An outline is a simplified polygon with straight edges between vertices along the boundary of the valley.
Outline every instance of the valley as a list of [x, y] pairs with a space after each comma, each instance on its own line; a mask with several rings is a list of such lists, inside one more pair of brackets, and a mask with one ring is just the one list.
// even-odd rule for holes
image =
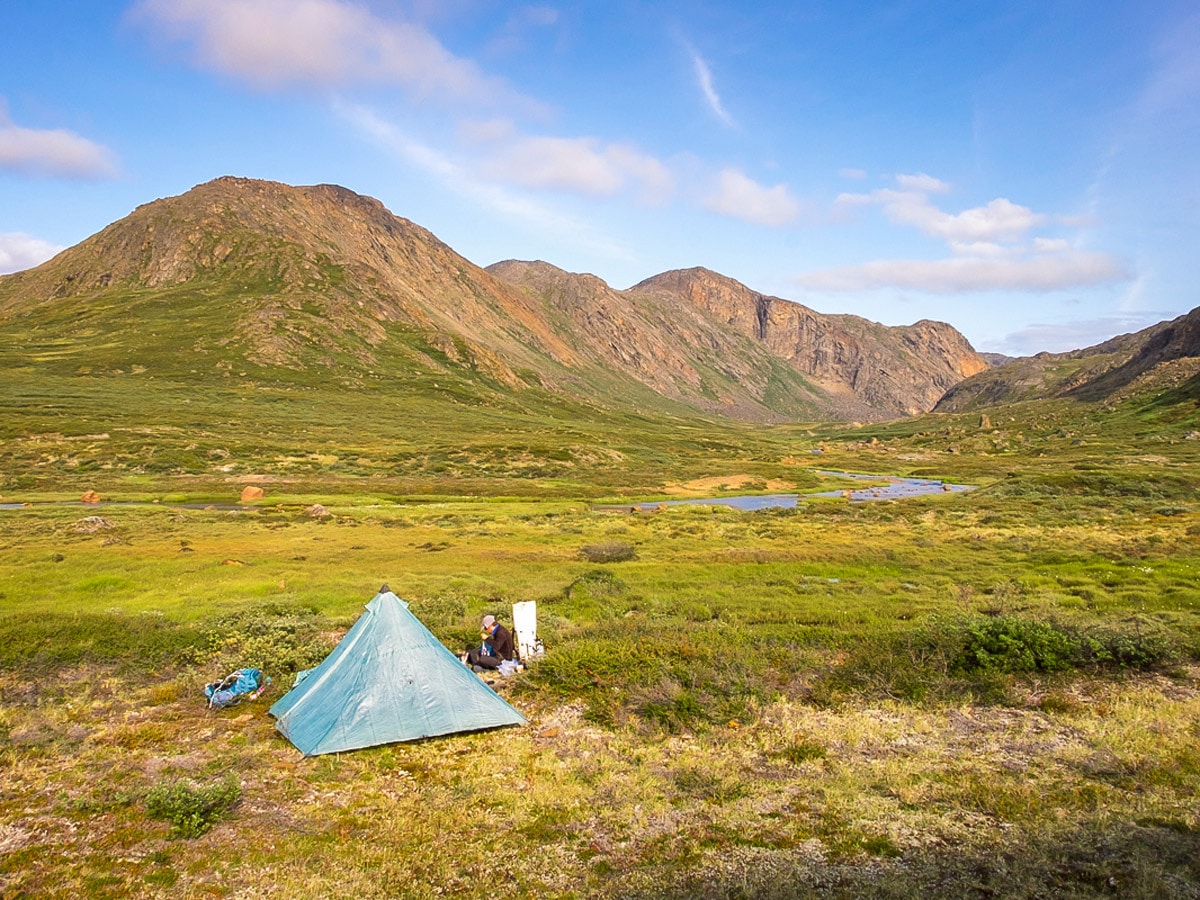
[[[41, 267], [0, 280], [0, 885], [5, 897], [472, 897], [495, 876], [513, 897], [1193, 896], [1200, 881], [1200, 733], [1200, 394], [1190, 315], [1085, 351], [988, 366], [951, 327], [929, 322], [892, 330], [852, 317], [827, 317], [701, 269], [662, 274], [625, 291], [539, 262], [475, 267], [418, 226], [347, 190], [220, 179], [184, 197], [151, 204]], [[266, 710], [300, 671], [322, 660], [384, 582], [454, 652], [477, 640], [480, 617], [535, 599], [547, 656], [492, 685], [529, 720], [527, 725], [305, 759], [275, 731]], [[265, 697], [224, 711], [206, 708], [203, 685], [245, 665], [274, 679]], [[851, 503], [863, 474], [973, 488]], [[796, 494], [795, 506], [751, 511], [673, 501]]]

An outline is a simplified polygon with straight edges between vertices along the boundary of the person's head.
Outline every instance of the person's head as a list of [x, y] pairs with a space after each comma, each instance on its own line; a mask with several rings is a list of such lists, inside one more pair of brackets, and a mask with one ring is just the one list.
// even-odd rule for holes
[[482, 622], [482, 630], [490, 633], [493, 629], [496, 623], [496, 618], [492, 615], [484, 615]]

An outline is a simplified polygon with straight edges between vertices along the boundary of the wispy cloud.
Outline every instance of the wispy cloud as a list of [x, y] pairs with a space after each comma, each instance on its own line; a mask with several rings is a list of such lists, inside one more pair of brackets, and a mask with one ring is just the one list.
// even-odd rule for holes
[[923, 173], [915, 174], [900, 174], [896, 176], [896, 183], [903, 190], [924, 193], [948, 193], [951, 185], [941, 180]]
[[560, 17], [559, 11], [552, 7], [542, 5], [520, 6], [513, 11], [495, 38], [488, 43], [487, 52], [490, 56], [507, 55], [520, 52], [526, 49], [529, 34], [535, 29], [545, 29], [556, 24]]
[[735, 122], [726, 109], [715, 87], [711, 71], [707, 63], [694, 48], [685, 44], [690, 55], [697, 84], [708, 106], [714, 115], [724, 124], [729, 127], [735, 127]]
[[13, 124], [8, 118], [4, 104], [0, 100], [0, 168], [34, 175], [86, 179], [102, 179], [115, 177], [117, 170], [114, 154], [107, 148], [67, 130], [42, 130], [23, 127]]
[[50, 244], [43, 240], [19, 233], [0, 233], [0, 275], [23, 270], [41, 264], [66, 248]]
[[456, 161], [449, 156], [409, 136], [401, 129], [365, 106], [340, 102], [334, 107], [343, 118], [388, 151], [427, 172], [449, 189], [471, 201], [503, 215], [512, 217], [538, 230], [566, 239], [610, 258], [629, 259], [632, 255], [628, 248], [596, 232], [589, 224], [570, 216], [562, 214], [493, 182], [480, 178], [471, 168]]
[[715, 190], [703, 201], [704, 207], [713, 212], [761, 225], [779, 227], [791, 224], [799, 217], [801, 207], [786, 185], [781, 183], [771, 187], [763, 186], [736, 169], [726, 168], [720, 172]]
[[379, 17], [363, 5], [337, 0], [139, 0], [130, 11], [130, 19], [164, 42], [189, 45], [194, 64], [265, 90], [294, 86], [340, 88], [355, 84], [397, 84], [419, 98], [478, 103], [520, 102], [537, 107], [498, 79], [484, 74], [474, 62], [454, 55], [423, 27], [409, 22]]
[[941, 259], [888, 259], [812, 271], [798, 278], [800, 285], [810, 290], [836, 292], [866, 291], [889, 287], [941, 294], [965, 293], [995, 290], [1045, 292], [1127, 280], [1132, 276], [1126, 263], [1107, 253], [1079, 251], [1065, 238], [1037, 236], [1031, 232], [1055, 219], [1002, 197], [957, 213], [946, 212], [931, 202], [928, 193], [949, 193], [950, 185], [927, 174], [895, 176], [899, 189], [882, 189], [867, 193], [843, 193], [834, 204], [844, 209], [878, 206], [889, 221], [915, 228], [946, 243], [953, 256]]
[[667, 168], [656, 159], [624, 144], [606, 144], [592, 137], [571, 138], [521, 135], [500, 144], [484, 169], [492, 177], [527, 187], [565, 189], [595, 195], [611, 196], [631, 183], [641, 185], [641, 196], [651, 202], [661, 202], [670, 192], [673, 179]]
[[1128, 270], [1109, 254], [1074, 251], [1051, 255], [1029, 255], [998, 257], [960, 257], [932, 260], [879, 260], [857, 265], [816, 270], [801, 277], [798, 283], [809, 289], [835, 292], [872, 290], [885, 287], [914, 289], [929, 293], [946, 294], [998, 290], [1043, 292], [1123, 280], [1129, 277]]

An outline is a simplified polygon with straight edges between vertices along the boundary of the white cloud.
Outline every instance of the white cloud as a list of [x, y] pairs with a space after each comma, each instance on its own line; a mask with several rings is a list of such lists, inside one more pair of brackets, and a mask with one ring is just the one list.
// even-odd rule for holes
[[711, 111], [725, 126], [734, 127], [734, 121], [723, 105], [722, 101], [715, 88], [711, 71], [703, 58], [692, 48], [688, 47], [698, 85]]
[[0, 275], [22, 270], [41, 264], [63, 250], [62, 246], [53, 245], [43, 240], [21, 233], [0, 233]]
[[899, 224], [910, 225], [929, 235], [957, 244], [969, 244], [973, 242], [1011, 242], [1021, 239], [1025, 233], [1045, 223], [1048, 217], [1003, 198], [997, 198], [982, 206], [970, 208], [954, 214], [948, 213], [931, 203], [927, 195], [931, 193], [945, 193], [951, 189], [948, 183], [922, 173], [914, 175], [897, 175], [896, 180], [901, 189], [881, 189], [868, 193], [843, 193], [834, 201], [837, 206], [880, 206], [888, 219]]
[[767, 188], [759, 184], [736, 169], [726, 168], [719, 175], [716, 189], [702, 204], [710, 211], [758, 224], [774, 227], [784, 226], [796, 221], [800, 212], [800, 205], [784, 183]]
[[923, 173], [915, 174], [900, 174], [896, 176], [896, 182], [902, 190], [924, 193], [948, 193], [951, 186], [947, 183], [941, 180]]
[[490, 176], [528, 187], [565, 189], [596, 195], [613, 195], [632, 181], [641, 184], [648, 199], [660, 199], [670, 190], [672, 179], [668, 169], [654, 158], [641, 153], [628, 145], [603, 143], [591, 137], [569, 138], [538, 136], [521, 136], [502, 146], [485, 167]]
[[1070, 249], [1070, 242], [1064, 239], [1051, 239], [1038, 237], [1033, 240], [1033, 248], [1039, 252], [1058, 252]]
[[[943, 240], [954, 256], [941, 259], [890, 259], [812, 271], [797, 279], [802, 286], [811, 290], [837, 292], [868, 291], [888, 287], [942, 294], [998, 290], [1044, 292], [1131, 279], [1127, 266], [1109, 253], [1075, 251], [1067, 239], [1030, 236], [1030, 232], [1052, 219], [1002, 197], [957, 213], [948, 213], [931, 203], [927, 194], [949, 192], [951, 185], [924, 173], [895, 176], [901, 190], [887, 188], [865, 193], [844, 193], [835, 198], [835, 209], [879, 206], [889, 221], [913, 227], [928, 235]], [[1064, 216], [1053, 220], [1066, 225]]]
[[22, 127], [11, 123], [2, 104], [0, 104], [0, 168], [31, 174], [59, 177], [91, 179], [110, 178], [116, 175], [117, 167], [112, 153], [106, 148], [72, 132], [64, 130], [41, 130]]
[[271, 89], [294, 85], [334, 87], [358, 83], [399, 84], [420, 98], [434, 97], [456, 101], [487, 102], [516, 97], [503, 83], [482, 73], [473, 62], [455, 56], [424, 28], [408, 22], [379, 18], [364, 6], [338, 0], [141, 0], [132, 8], [131, 18], [167, 41], [190, 44], [195, 64], [243, 81], [257, 88]]
[[1026, 207], [1015, 204], [1005, 198], [997, 198], [982, 206], [971, 208], [955, 214], [947, 213], [930, 203], [924, 194], [906, 191], [880, 190], [870, 195], [871, 201], [881, 204], [884, 214], [893, 222], [914, 226], [928, 235], [959, 243], [978, 241], [1014, 241], [1046, 221], [1046, 216], [1035, 213]]
[[836, 292], [863, 291], [887, 287], [896, 287], [941, 294], [997, 290], [1032, 292], [1047, 292], [1082, 286], [1122, 281], [1130, 277], [1126, 267], [1108, 253], [1073, 252], [1055, 254], [990, 257], [961, 257], [933, 260], [882, 260], [856, 265], [817, 270], [800, 277], [799, 284], [811, 290]]
[[995, 242], [981, 241], [971, 242], [950, 242], [949, 247], [955, 253], [961, 256], [984, 257], [994, 257], [1008, 255], [1013, 252], [1013, 248]]

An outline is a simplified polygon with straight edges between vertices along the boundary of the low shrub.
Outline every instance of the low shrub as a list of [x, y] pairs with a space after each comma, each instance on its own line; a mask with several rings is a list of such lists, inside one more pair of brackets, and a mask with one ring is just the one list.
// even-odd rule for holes
[[827, 749], [817, 741], [806, 736], [801, 735], [793, 738], [778, 749], [775, 755], [795, 765], [810, 761], [822, 759], [827, 756]]
[[603, 569], [593, 569], [575, 578], [563, 591], [564, 597], [571, 598], [583, 595], [591, 597], [604, 597], [619, 596], [625, 594], [628, 590], [626, 583], [610, 571]]
[[225, 615], [213, 621], [206, 629], [204, 642], [181, 661], [193, 664], [216, 665], [220, 668], [254, 667], [270, 674], [295, 672], [315, 666], [329, 654], [332, 646], [327, 633], [331, 624], [307, 607], [263, 606]]
[[1185, 645], [1180, 636], [1155, 623], [1143, 622], [1076, 624], [1011, 615], [989, 616], [976, 615], [950, 618], [933, 617], [912, 630], [898, 634], [860, 638], [859, 644], [847, 650], [841, 663], [830, 668], [813, 682], [811, 700], [832, 706], [850, 695], [886, 696], [916, 702], [968, 697], [979, 703], [1010, 703], [1011, 676], [1081, 671], [1145, 671], [1164, 668], [1197, 651]]
[[1070, 637], [1053, 624], [1010, 616], [1001, 616], [994, 618], [975, 619], [965, 622], [962, 647], [951, 665], [952, 670], [963, 672], [975, 671], [1012, 673], [1023, 672], [1053, 672], [1064, 671], [1073, 667], [1074, 646]]
[[599, 543], [584, 545], [578, 551], [581, 558], [593, 563], [611, 563], [631, 560], [636, 557], [635, 548], [629, 543], [618, 541], [607, 541]]
[[171, 822], [173, 835], [186, 838], [197, 837], [205, 833], [218, 821], [227, 816], [240, 800], [242, 792], [235, 778], [231, 774], [221, 783], [197, 786], [183, 781], [177, 781], [153, 787], [147, 792], [145, 800], [148, 814], [153, 818]]
[[1159, 628], [1145, 627], [1140, 622], [1129, 625], [1100, 624], [1081, 626], [1009, 616], [967, 620], [962, 627], [962, 645], [951, 666], [952, 670], [962, 672], [1049, 673], [1084, 668], [1100, 668], [1146, 670], [1165, 664], [1177, 656], [1178, 650], [1169, 634]]

